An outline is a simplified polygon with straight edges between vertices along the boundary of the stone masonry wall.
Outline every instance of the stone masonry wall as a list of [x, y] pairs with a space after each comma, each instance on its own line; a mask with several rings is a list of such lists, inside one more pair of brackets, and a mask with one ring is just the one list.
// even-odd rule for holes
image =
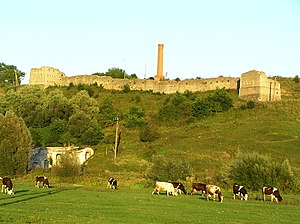
[[264, 101], [279, 100], [281, 99], [280, 90], [280, 84], [276, 80], [268, 79], [265, 73], [253, 70], [242, 74], [240, 78], [225, 77], [202, 79], [192, 79], [179, 81], [171, 80], [165, 80], [161, 81], [141, 79], [116, 79], [106, 76], [86, 75], [72, 76], [68, 77], [62, 72], [57, 69], [45, 66], [31, 69], [29, 85], [41, 85], [45, 87], [57, 85], [58, 86], [68, 86], [71, 84], [77, 85], [82, 84], [92, 84], [97, 83], [98, 86], [102, 85], [104, 89], [123, 90], [125, 85], [129, 85], [131, 90], [150, 91], [168, 94], [179, 92], [180, 93], [184, 93], [185, 91], [198, 92], [196, 91], [203, 92], [213, 90], [217, 88], [234, 89], [238, 90], [240, 98], [247, 100], [259, 100]]

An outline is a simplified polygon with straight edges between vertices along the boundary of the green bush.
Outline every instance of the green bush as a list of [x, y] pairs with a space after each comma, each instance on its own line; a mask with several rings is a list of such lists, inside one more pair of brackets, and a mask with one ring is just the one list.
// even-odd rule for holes
[[277, 187], [283, 190], [298, 190], [299, 187], [298, 182], [292, 171], [292, 168], [286, 159], [282, 164], [274, 162], [267, 156], [265, 156], [255, 153], [240, 156], [235, 160], [230, 169], [229, 174], [229, 178], [234, 182], [242, 185], [251, 190], [261, 190], [265, 186]]
[[166, 122], [171, 121], [178, 121], [183, 119], [187, 119], [192, 116], [191, 103], [187, 98], [187, 97], [181, 94], [177, 93], [175, 95], [171, 97], [166, 99], [162, 108], [160, 108], [159, 113], [159, 119]]
[[129, 111], [126, 115], [125, 113], [125, 118], [126, 122], [125, 126], [129, 128], [142, 127], [146, 124], [145, 120], [144, 119], [144, 112], [140, 107], [136, 106], [133, 106], [129, 108]]
[[68, 153], [63, 153], [60, 158], [57, 162], [58, 162], [54, 167], [53, 165], [52, 171], [56, 177], [57, 176], [59, 178], [68, 178], [71, 180], [75, 178], [73, 177], [78, 177], [81, 173], [81, 166], [79, 162], [77, 155], [76, 157], [76, 152], [66, 152]]
[[150, 127], [149, 125], [145, 125], [147, 126], [141, 128], [139, 132], [139, 137], [140, 141], [145, 142], [150, 142], [154, 141], [154, 140], [159, 138], [159, 134], [155, 127]]
[[149, 179], [156, 181], [185, 181], [187, 177], [191, 176], [192, 172], [192, 168], [190, 166], [185, 160], [181, 158], [175, 159], [170, 159], [165, 157], [159, 156], [155, 156], [153, 160], [153, 163], [151, 167], [147, 170], [146, 177]]
[[240, 109], [243, 110], [250, 109], [254, 109], [256, 105], [254, 101], [248, 101], [247, 103], [240, 106]]
[[229, 110], [233, 105], [233, 101], [232, 99], [225, 88], [219, 89], [221, 88], [217, 88], [214, 92], [207, 97], [208, 104], [210, 105], [210, 111], [213, 112], [223, 112]]

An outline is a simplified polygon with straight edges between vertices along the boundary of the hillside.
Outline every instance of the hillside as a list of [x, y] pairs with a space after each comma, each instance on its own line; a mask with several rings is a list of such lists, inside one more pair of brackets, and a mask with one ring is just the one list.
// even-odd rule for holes
[[[166, 125], [155, 124], [161, 137], [153, 142], [144, 143], [139, 141], [139, 134], [137, 130], [123, 127], [119, 153], [117, 160], [113, 159], [112, 145], [102, 143], [97, 146], [94, 158], [87, 163], [85, 171], [87, 176], [97, 176], [96, 183], [103, 182], [110, 177], [120, 178], [120, 185], [145, 184], [144, 176], [152, 161], [153, 156], [164, 156], [165, 158], [188, 161], [193, 170], [193, 180], [215, 183], [221, 182], [225, 172], [232, 161], [239, 155], [250, 152], [256, 152], [268, 156], [281, 163], [287, 158], [294, 169], [294, 173], [299, 175], [300, 165], [299, 159], [300, 153], [299, 147], [300, 143], [300, 106], [299, 101], [300, 85], [295, 83], [290, 79], [282, 78], [281, 85], [283, 92], [282, 101], [276, 102], [257, 103], [256, 108], [249, 110], [239, 110], [238, 106], [245, 103], [237, 98], [237, 93], [231, 92], [234, 102], [234, 108], [224, 113], [220, 113], [214, 116], [190, 123], [181, 123]], [[112, 97], [122, 110], [126, 110], [136, 96], [141, 97], [140, 106], [146, 111], [146, 115], [157, 113], [157, 109], [168, 96], [164, 95], [154, 95], [136, 92], [130, 92], [130, 96], [125, 94], [116, 94]], [[114, 134], [114, 129], [110, 129], [110, 133]]]
[[[282, 100], [274, 102], [256, 102], [256, 106], [252, 109], [240, 110], [241, 105], [245, 105], [246, 102], [238, 98], [238, 93], [233, 90], [228, 92], [233, 101], [233, 108], [225, 112], [214, 113], [214, 115], [199, 119], [191, 116], [185, 108], [191, 104], [197, 97], [204, 98], [211, 92], [197, 93], [187, 93], [179, 95], [173, 94], [171, 95], [137, 91], [107, 91], [94, 85], [90, 86], [83, 85], [64, 87], [50, 87], [45, 90], [47, 96], [57, 96], [57, 89], [61, 91], [66, 98], [56, 98], [65, 100], [70, 99], [82, 90], [86, 90], [89, 94], [85, 100], [91, 97], [97, 102], [98, 107], [104, 105], [105, 100], [109, 99], [120, 114], [120, 126], [121, 134], [119, 150], [117, 159], [113, 160], [113, 154], [115, 126], [112, 122], [104, 127], [104, 137], [99, 144], [91, 147], [95, 150], [95, 156], [84, 165], [84, 174], [77, 181], [85, 181], [97, 185], [101, 184], [105, 185], [108, 178], [113, 177], [117, 178], [121, 186], [149, 185], [145, 177], [154, 160], [160, 158], [179, 163], [183, 163], [190, 167], [192, 171], [189, 175], [189, 181], [197, 180], [202, 182], [227, 185], [226, 175], [228, 168], [237, 156], [247, 153], [254, 152], [271, 157], [275, 161], [280, 163], [288, 159], [296, 175], [299, 176], [300, 164], [299, 160], [300, 126], [300, 84], [289, 78], [276, 78], [281, 84]], [[141, 142], [139, 128], [131, 128], [126, 125], [125, 119], [130, 113], [131, 107], [136, 107], [143, 112], [143, 119], [159, 134], [159, 138], [150, 142]], [[175, 111], [180, 110], [187, 114], [170, 121], [162, 121], [158, 119], [160, 109], [173, 99], [187, 101], [181, 108], [172, 107]], [[28, 100], [31, 96], [45, 96], [36, 89], [30, 90], [25, 86], [21, 96]], [[32, 100], [28, 103], [33, 111], [36, 106]], [[29, 110], [25, 110], [23, 114], [31, 115]], [[6, 89], [1, 89], [2, 93], [10, 92]], [[25, 97], [29, 91], [35, 93]], [[17, 96], [11, 93], [11, 99]], [[37, 169], [37, 173], [42, 172]]]

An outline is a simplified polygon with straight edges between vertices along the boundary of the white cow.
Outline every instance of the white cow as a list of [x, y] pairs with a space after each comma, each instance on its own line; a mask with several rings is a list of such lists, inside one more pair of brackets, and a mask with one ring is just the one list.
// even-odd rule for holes
[[169, 196], [170, 192], [173, 196], [177, 196], [178, 192], [177, 194], [177, 189], [175, 189], [172, 183], [164, 182], [156, 182], [154, 190], [152, 193], [152, 195], [155, 193], [159, 194], [160, 191], [166, 191], [167, 196]]

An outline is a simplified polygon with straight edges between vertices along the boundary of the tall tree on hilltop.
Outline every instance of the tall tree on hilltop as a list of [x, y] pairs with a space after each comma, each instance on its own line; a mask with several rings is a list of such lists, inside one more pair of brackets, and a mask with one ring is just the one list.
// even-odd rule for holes
[[13, 65], [7, 65], [3, 63], [0, 63], [0, 86], [3, 85], [11, 84], [15, 85], [19, 85], [21, 81], [21, 79], [25, 77], [25, 73], [17, 69], [17, 67]]
[[12, 176], [25, 174], [27, 170], [32, 143], [31, 135], [25, 124], [24, 120], [16, 116], [12, 111], [8, 111], [5, 115], [0, 114], [0, 127], [1, 125], [0, 134], [0, 164], [1, 162], [0, 173], [3, 175], [7, 175]]

